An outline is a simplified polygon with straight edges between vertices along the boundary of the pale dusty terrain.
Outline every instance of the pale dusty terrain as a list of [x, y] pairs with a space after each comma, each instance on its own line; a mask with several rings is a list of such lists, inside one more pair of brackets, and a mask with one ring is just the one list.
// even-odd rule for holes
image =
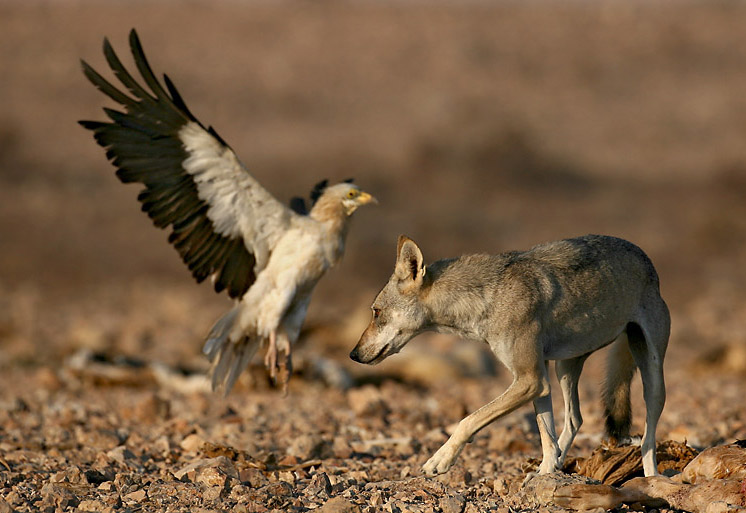
[[[731, 2], [650, 4], [642, 2], [423, 3], [419, 2], [209, 3], [200, 0], [188, 3], [0, 2], [0, 458], [0, 510], [35, 511], [307, 511], [331, 501], [327, 510], [344, 511], [344, 499], [367, 511], [503, 511], [540, 507], [517, 489], [540, 450], [530, 405], [480, 432], [450, 473], [434, 480], [420, 476], [419, 467], [445, 439], [442, 429], [499, 394], [511, 379], [477, 344], [424, 336], [384, 365], [367, 369], [346, 358], [368, 320], [370, 302], [393, 266], [396, 237], [403, 232], [417, 240], [429, 261], [470, 251], [498, 252], [583, 233], [605, 233], [628, 238], [645, 249], [657, 266], [674, 325], [666, 364], [668, 395], [658, 439], [686, 440], [697, 449], [746, 437], [746, 94], [746, 6]], [[202, 337], [230, 302], [193, 282], [172, 248], [139, 210], [136, 187], [119, 184], [101, 150], [74, 121], [100, 118], [105, 99], [82, 78], [80, 57], [102, 70], [101, 40], [107, 35], [124, 57], [129, 28], [137, 27], [153, 67], [170, 75], [197, 116], [218, 129], [262, 183], [282, 200], [307, 192], [320, 178], [351, 178], [378, 197], [380, 205], [357, 214], [344, 261], [318, 287], [298, 349], [298, 369], [285, 399], [256, 371], [225, 399], [207, 391], [201, 378], [207, 366], [200, 352]], [[600, 440], [602, 421], [597, 389], [603, 375], [603, 354], [590, 358], [580, 389], [585, 424], [572, 454], [587, 457]], [[641, 386], [634, 382], [635, 431], [642, 432]]]

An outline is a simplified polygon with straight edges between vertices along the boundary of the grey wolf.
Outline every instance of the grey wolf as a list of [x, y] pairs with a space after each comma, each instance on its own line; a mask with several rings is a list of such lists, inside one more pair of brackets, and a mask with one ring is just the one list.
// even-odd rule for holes
[[[122, 64], [107, 39], [103, 48], [107, 62], [124, 89], [120, 90], [83, 61], [83, 73], [97, 88], [121, 106], [124, 110], [104, 109], [111, 121], [80, 121], [82, 126], [93, 131], [96, 142], [106, 149], [106, 155], [117, 168], [117, 175], [123, 183], [137, 182], [144, 186], [138, 197], [144, 210], [159, 228], [171, 228], [169, 239], [198, 282], [210, 277], [217, 293], [224, 290], [237, 301], [236, 306], [218, 321], [209, 333], [204, 350], [212, 362], [212, 385], [229, 391], [260, 345], [267, 344], [265, 363], [273, 379], [280, 368], [285, 386], [290, 372], [290, 347], [297, 339], [308, 308], [312, 290], [324, 273], [342, 258], [351, 215], [359, 207], [376, 201], [373, 197], [349, 182], [328, 186], [323, 181], [312, 193], [313, 207], [306, 213], [303, 202], [293, 210], [279, 202], [252, 176], [233, 151], [212, 127], [206, 128], [191, 112], [169, 78], [164, 76], [165, 88], [152, 72], [136, 32], [131, 30], [130, 45], [136, 66], [145, 84], [139, 83]], [[278, 352], [285, 355], [278, 365]]]
[[[525, 251], [515, 251], [497, 255], [477, 254], [441, 260], [425, 266], [421, 251], [415, 242], [404, 236], [399, 237], [395, 270], [372, 304], [372, 319], [349, 356], [355, 361], [373, 365], [400, 351], [410, 339], [426, 331], [436, 331], [486, 343], [513, 375], [513, 382], [503, 394], [463, 419], [445, 444], [422, 466], [426, 474], [446, 473], [470, 439], [485, 426], [532, 400], [540, 433], [543, 456], [538, 472], [549, 473], [560, 470], [581, 423], [577, 383], [588, 354], [612, 344], [602, 396], [605, 407], [607, 437], [618, 440], [628, 439], [631, 419], [630, 383], [636, 368], [640, 369], [646, 407], [646, 423], [642, 443], [642, 456], [645, 476], [657, 474], [655, 447], [656, 427], [665, 402], [663, 363], [670, 331], [669, 311], [660, 294], [659, 279], [652, 262], [640, 248], [625, 240], [608, 236], [589, 235], [542, 244]], [[553, 360], [565, 403], [564, 429], [559, 437], [555, 433], [547, 361]]]

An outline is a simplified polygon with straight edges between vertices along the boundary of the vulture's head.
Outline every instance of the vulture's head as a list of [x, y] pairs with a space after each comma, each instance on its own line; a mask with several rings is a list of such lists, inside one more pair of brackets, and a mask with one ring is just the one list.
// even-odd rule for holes
[[370, 194], [361, 190], [359, 187], [351, 183], [345, 182], [326, 187], [319, 196], [311, 211], [311, 216], [321, 220], [331, 215], [338, 216], [340, 213], [349, 216], [353, 214], [358, 207], [371, 203], [376, 204], [377, 200]]

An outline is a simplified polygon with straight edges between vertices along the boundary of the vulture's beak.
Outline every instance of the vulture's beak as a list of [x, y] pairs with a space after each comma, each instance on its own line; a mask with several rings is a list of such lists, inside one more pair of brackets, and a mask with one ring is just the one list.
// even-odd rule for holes
[[376, 198], [367, 192], [361, 191], [360, 195], [358, 196], [357, 201], [360, 205], [373, 204], [378, 204], [378, 202]]

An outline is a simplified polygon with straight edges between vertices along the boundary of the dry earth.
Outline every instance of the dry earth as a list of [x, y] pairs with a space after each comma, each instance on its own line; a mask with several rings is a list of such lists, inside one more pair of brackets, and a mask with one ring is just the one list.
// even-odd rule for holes
[[[531, 407], [525, 407], [481, 432], [449, 473], [436, 479], [421, 477], [419, 467], [446, 438], [443, 429], [503, 391], [510, 378], [475, 344], [424, 335], [391, 361], [372, 369], [354, 365], [345, 358], [367, 321], [369, 302], [390, 273], [397, 234], [404, 232], [419, 241], [428, 261], [469, 251], [496, 252], [589, 232], [619, 235], [640, 244], [656, 262], [674, 323], [666, 365], [668, 394], [658, 438], [685, 441], [698, 449], [746, 437], [746, 33], [746, 5], [736, 2], [567, 2], [439, 3], [403, 2], [197, 2], [0, 2], [0, 489], [0, 511], [270, 511], [459, 512], [560, 509], [538, 505], [518, 487], [540, 452]], [[193, 282], [162, 234], [137, 210], [136, 188], [119, 185], [100, 150], [74, 121], [99, 117], [104, 100], [80, 75], [79, 57], [101, 68], [100, 40], [106, 34], [123, 53], [130, 27], [137, 27], [154, 67], [169, 74], [203, 122], [214, 125], [268, 188], [283, 200], [308, 190], [318, 179], [351, 177], [379, 198], [381, 206], [358, 213], [343, 262], [318, 287], [299, 349], [299, 367], [285, 399], [255, 371], [226, 399], [208, 392], [203, 379], [202, 336], [229, 303]], [[602, 424], [597, 389], [602, 378], [603, 354], [590, 359], [580, 390], [585, 421], [573, 453], [587, 457], [599, 443]], [[640, 385], [634, 383], [635, 430], [642, 431]]]

